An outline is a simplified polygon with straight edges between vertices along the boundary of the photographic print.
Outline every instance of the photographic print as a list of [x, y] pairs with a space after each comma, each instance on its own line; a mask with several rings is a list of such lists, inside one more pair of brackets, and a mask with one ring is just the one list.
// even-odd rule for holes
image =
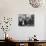
[[43, 4], [43, 0], [29, 0], [29, 4], [34, 8], [38, 8], [39, 7]]
[[34, 26], [34, 14], [26, 16], [28, 15], [26, 14], [19, 14], [18, 21], [18, 25], [21, 26]]

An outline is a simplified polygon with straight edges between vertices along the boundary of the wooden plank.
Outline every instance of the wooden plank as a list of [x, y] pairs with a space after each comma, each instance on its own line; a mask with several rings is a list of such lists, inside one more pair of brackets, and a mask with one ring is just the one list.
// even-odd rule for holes
[[24, 43], [24, 46], [28, 46], [28, 43]]

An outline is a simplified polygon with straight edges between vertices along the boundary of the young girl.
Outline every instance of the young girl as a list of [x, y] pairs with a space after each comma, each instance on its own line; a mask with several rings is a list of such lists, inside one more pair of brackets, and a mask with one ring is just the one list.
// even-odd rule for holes
[[35, 34], [32, 38], [35, 40], [33, 41], [37, 41], [37, 38]]

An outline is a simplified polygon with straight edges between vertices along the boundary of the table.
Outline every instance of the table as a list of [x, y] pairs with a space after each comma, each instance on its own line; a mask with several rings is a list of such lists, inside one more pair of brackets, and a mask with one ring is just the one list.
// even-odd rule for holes
[[35, 41], [23, 40], [9, 40], [8, 44], [9, 42], [9, 44], [13, 44], [17, 46], [41, 46], [39, 45], [43, 46], [46, 46], [46, 40], [43, 40]]

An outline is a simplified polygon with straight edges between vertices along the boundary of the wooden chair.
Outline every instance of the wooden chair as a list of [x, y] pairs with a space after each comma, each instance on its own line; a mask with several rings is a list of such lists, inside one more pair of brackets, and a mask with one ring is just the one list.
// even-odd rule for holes
[[41, 43], [39, 44], [37, 45], [39, 46], [43, 46], [43, 44]]

